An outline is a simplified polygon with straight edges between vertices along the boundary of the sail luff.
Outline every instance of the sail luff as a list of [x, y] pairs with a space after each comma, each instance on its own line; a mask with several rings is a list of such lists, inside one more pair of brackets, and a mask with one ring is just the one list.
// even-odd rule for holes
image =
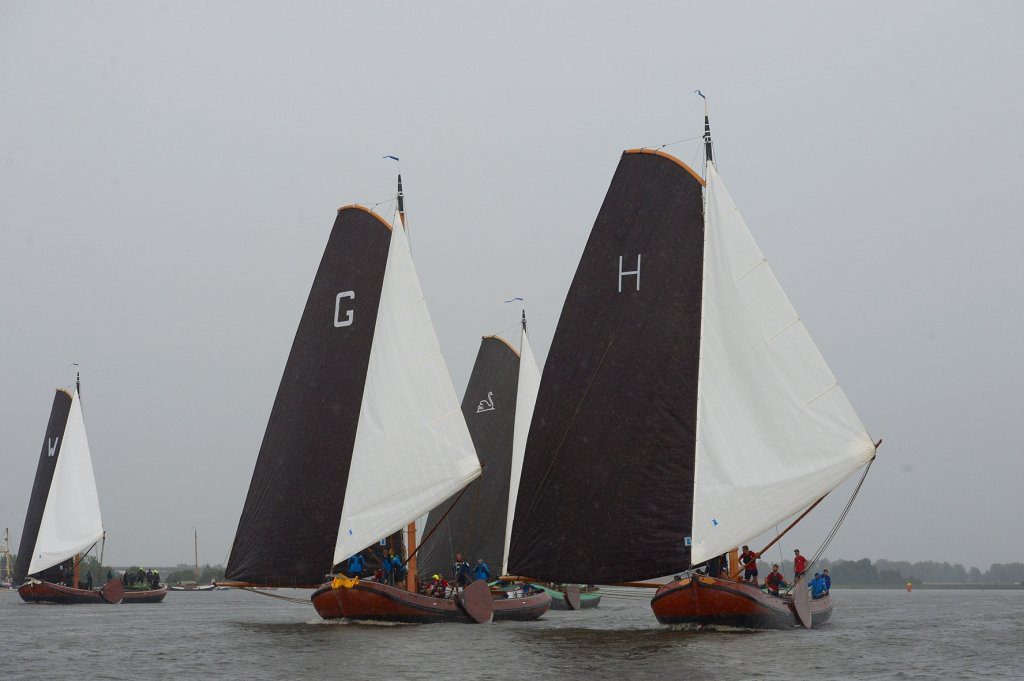
[[873, 443], [781, 287], [719, 177], [713, 163], [707, 164], [706, 254], [698, 410], [698, 434], [693, 515], [693, 563], [698, 563], [755, 537], [832, 490], [869, 461], [874, 454]]

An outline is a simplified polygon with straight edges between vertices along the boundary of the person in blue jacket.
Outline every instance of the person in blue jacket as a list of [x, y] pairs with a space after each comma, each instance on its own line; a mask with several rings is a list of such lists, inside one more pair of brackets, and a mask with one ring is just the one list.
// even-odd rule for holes
[[389, 555], [385, 552], [381, 559], [384, 581], [388, 585], [394, 586], [395, 582], [395, 577], [393, 569], [393, 564]]
[[405, 567], [400, 556], [396, 555], [392, 549], [388, 560], [391, 562], [393, 579], [397, 580], [401, 579], [405, 571]]
[[824, 582], [824, 593], [829, 594], [831, 586], [831, 578], [827, 569], [822, 571], [822, 578]]
[[820, 574], [816, 572], [809, 585], [811, 591], [811, 595], [813, 599], [821, 598], [825, 592], [825, 583]]
[[365, 560], [360, 552], [350, 557], [346, 569], [346, 575], [351, 578], [361, 576], [362, 573], [365, 566]]
[[476, 580], [483, 580], [488, 583], [491, 579], [491, 574], [489, 569], [482, 559], [478, 559], [477, 564], [474, 569], [473, 575]]

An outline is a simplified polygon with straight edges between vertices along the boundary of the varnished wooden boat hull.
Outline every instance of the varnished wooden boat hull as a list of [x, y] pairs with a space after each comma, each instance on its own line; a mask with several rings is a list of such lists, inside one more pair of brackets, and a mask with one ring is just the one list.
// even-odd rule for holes
[[53, 583], [37, 581], [31, 581], [23, 584], [18, 588], [18, 593], [25, 602], [38, 603], [67, 604], [104, 604], [108, 602], [102, 596], [99, 590], [77, 589]]
[[[451, 598], [437, 598], [417, 594], [376, 582], [360, 582], [349, 588], [332, 588], [330, 584], [326, 584], [314, 593], [311, 599], [318, 614], [325, 619], [345, 618], [350, 619], [416, 623], [459, 622], [468, 623], [472, 621]], [[539, 618], [551, 607], [551, 597], [542, 592], [525, 598], [505, 598], [495, 599], [493, 605], [493, 619], [497, 621], [506, 620], [533, 620]]]
[[122, 600], [122, 604], [135, 603], [133, 604], [146, 603], [157, 603], [163, 601], [168, 591], [167, 587], [161, 587], [154, 590], [135, 590], [125, 589]]
[[[651, 602], [651, 607], [660, 623], [667, 624], [713, 625], [763, 629], [784, 629], [800, 625], [790, 598], [772, 596], [750, 585], [738, 582], [702, 576], [696, 576], [671, 583], [659, 589]], [[812, 626], [817, 626], [827, 621], [832, 614], [833, 606], [829, 596], [811, 601]]]

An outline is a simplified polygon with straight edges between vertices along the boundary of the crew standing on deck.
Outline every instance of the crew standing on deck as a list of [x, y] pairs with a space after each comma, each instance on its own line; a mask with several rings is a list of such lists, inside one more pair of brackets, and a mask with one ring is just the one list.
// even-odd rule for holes
[[799, 549], [794, 549], [794, 579], [796, 580], [800, 578], [807, 569], [807, 559], [801, 555]]
[[463, 557], [461, 553], [456, 553], [453, 569], [455, 582], [457, 586], [465, 587], [471, 582], [470, 571], [470, 565]]
[[488, 567], [482, 559], [478, 559], [476, 567], [474, 569], [474, 578], [477, 580], [482, 580], [486, 582], [491, 582], [491, 573]]
[[744, 568], [744, 581], [751, 582], [755, 587], [759, 585], [758, 580], [758, 575], [757, 562], [758, 554], [750, 550], [749, 546], [743, 545], [743, 551], [740, 556], [740, 560]]

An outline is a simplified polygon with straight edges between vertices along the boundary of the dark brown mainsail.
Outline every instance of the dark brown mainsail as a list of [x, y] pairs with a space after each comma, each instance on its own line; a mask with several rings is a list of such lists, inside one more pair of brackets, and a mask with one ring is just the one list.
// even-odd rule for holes
[[355, 205], [339, 210], [294, 339], [255, 468], [226, 571], [227, 580], [260, 585], [295, 586], [317, 585], [331, 568], [360, 410], [391, 236], [391, 227], [374, 213]]
[[[481, 558], [495, 575], [502, 565], [508, 505], [520, 361], [519, 353], [500, 337], [489, 336], [482, 339], [472, 373], [462, 401], [462, 409], [478, 456], [484, 468], [481, 477], [469, 485], [458, 504], [452, 505], [459, 495], [453, 496], [430, 512], [425, 536], [432, 537], [420, 551], [418, 571], [422, 577], [437, 574], [452, 578], [453, 553], [460, 552], [473, 565]], [[437, 529], [438, 520], [443, 517], [442, 525]]]
[[54, 398], [38, 463], [19, 547], [14, 576], [15, 584], [21, 584], [27, 578], [36, 543], [54, 472], [59, 456], [65, 430], [72, 403], [72, 396], [65, 390], [57, 389]]
[[511, 541], [508, 573], [563, 583], [609, 583], [652, 578], [688, 568], [693, 491], [704, 232], [702, 182], [689, 168], [666, 154], [636, 150], [623, 154], [595, 223], [563, 307], [546, 364], [527, 445]]

